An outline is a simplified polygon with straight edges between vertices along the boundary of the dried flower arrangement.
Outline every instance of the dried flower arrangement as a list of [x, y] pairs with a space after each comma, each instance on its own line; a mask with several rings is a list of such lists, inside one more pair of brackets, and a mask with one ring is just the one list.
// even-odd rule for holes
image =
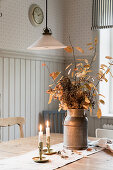
[[113, 76], [110, 70], [110, 66], [113, 65], [112, 60], [113, 58], [109, 56], [104, 57], [109, 60], [108, 65], [102, 64], [96, 77], [92, 76], [91, 75], [93, 63], [96, 59], [96, 48], [98, 40], [95, 38], [94, 42], [88, 43], [87, 45], [89, 50], [93, 50], [94, 52], [90, 62], [86, 59], [85, 58], [77, 59], [75, 56], [75, 49], [79, 51], [80, 53], [84, 53], [83, 49], [79, 47], [73, 47], [71, 43], [71, 40], [70, 43], [71, 45], [66, 48], [65, 51], [69, 53], [72, 53], [74, 61], [68, 65], [65, 69], [65, 73], [68, 75], [64, 75], [60, 72], [54, 72], [50, 73], [49, 68], [45, 65], [47, 64], [42, 64], [42, 65], [47, 67], [49, 74], [53, 81], [53, 84], [49, 85], [49, 90], [46, 92], [50, 95], [48, 104], [50, 104], [53, 98], [54, 99], [58, 99], [60, 101], [59, 108], [59, 112], [62, 108], [63, 110], [72, 109], [83, 109], [90, 110], [90, 115], [92, 112], [92, 110], [97, 103], [97, 107], [98, 105], [97, 117], [100, 118], [102, 114], [100, 107], [100, 104], [105, 104], [104, 100], [99, 98], [100, 95], [102, 98], [106, 98], [103, 95], [98, 93], [98, 88], [97, 90], [98, 84], [102, 81], [108, 82], [106, 81], [108, 81], [105, 76], [109, 73], [113, 78]]

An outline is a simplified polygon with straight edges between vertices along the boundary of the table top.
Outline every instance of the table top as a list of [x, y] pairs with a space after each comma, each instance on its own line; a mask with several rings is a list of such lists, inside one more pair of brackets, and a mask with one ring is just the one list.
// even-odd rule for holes
[[[78, 170], [97, 170], [113, 170], [113, 153], [107, 150], [102, 150], [104, 151], [99, 152], [89, 156], [90, 157], [84, 158], [73, 163], [67, 165], [58, 169], [65, 170], [74, 170], [75, 168]], [[37, 149], [38, 145], [38, 138], [36, 135], [35, 137], [23, 138], [17, 140], [7, 141], [9, 142], [4, 142], [0, 143], [0, 160], [3, 159], [15, 156], [21, 155], [23, 154]], [[51, 134], [51, 145], [57, 144], [63, 142], [63, 135], [61, 134]], [[94, 139], [96, 138], [90, 138], [90, 140]], [[45, 139], [45, 134], [44, 137]], [[45, 143], [44, 144], [45, 146]]]

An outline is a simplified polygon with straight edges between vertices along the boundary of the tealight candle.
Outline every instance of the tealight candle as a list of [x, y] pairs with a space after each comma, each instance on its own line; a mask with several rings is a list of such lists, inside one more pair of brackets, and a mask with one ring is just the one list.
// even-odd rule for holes
[[42, 142], [43, 142], [43, 136], [42, 125], [40, 125], [39, 138], [39, 143]]

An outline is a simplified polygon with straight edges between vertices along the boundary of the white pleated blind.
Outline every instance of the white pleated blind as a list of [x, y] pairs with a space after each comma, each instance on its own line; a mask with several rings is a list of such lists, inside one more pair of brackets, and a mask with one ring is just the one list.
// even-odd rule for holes
[[93, 30], [98, 29], [108, 28], [112, 28], [113, 26], [113, 0], [93, 0], [92, 5], [92, 25], [91, 29]]

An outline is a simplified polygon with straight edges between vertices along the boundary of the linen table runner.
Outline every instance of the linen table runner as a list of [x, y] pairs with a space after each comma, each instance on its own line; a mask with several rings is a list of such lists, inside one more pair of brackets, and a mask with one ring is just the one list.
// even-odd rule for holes
[[[65, 166], [65, 165], [73, 162], [83, 158], [83, 157], [87, 157], [89, 155], [93, 154], [102, 150], [104, 149], [100, 147], [97, 147], [93, 146], [91, 150], [87, 151], [89, 150], [77, 151], [73, 152], [65, 149], [66, 155], [68, 155], [68, 157], [66, 158], [62, 158], [61, 155], [56, 155], [58, 154], [48, 156], [44, 155], [49, 159], [49, 162], [45, 163], [35, 163], [32, 159], [32, 157], [37, 157], [38, 155], [38, 149], [34, 151], [27, 153], [23, 155], [10, 158], [6, 159], [0, 160], [0, 170], [54, 170], [60, 167]], [[63, 143], [59, 143], [61, 144], [54, 145], [50, 148], [52, 148], [56, 151], [62, 151], [63, 149]]]

